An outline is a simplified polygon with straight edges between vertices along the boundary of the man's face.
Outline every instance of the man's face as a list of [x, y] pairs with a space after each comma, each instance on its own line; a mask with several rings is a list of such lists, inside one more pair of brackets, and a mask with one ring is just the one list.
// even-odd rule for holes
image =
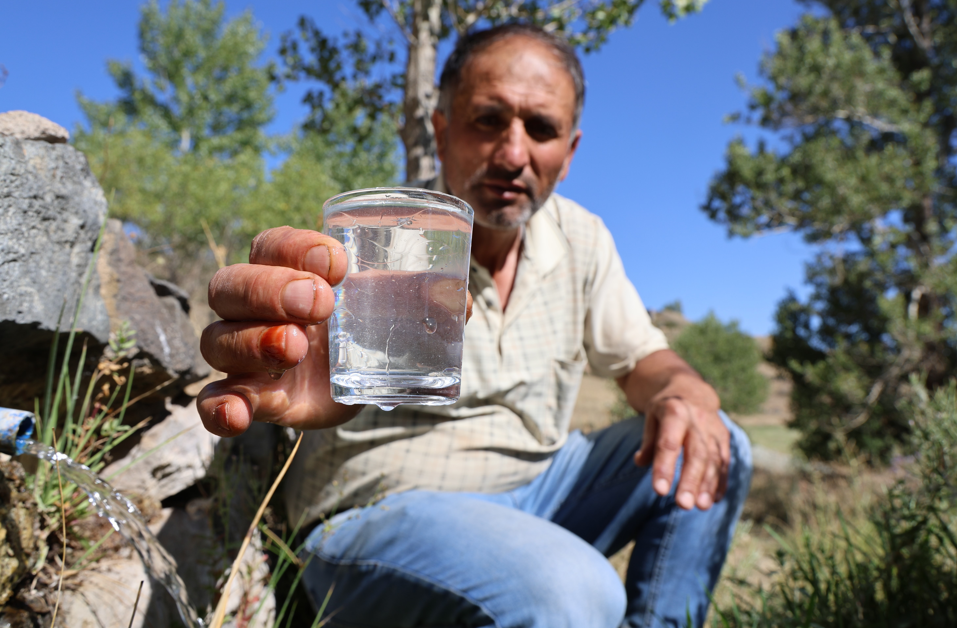
[[557, 183], [565, 178], [581, 134], [573, 128], [575, 98], [572, 78], [551, 50], [536, 40], [520, 36], [514, 36], [494, 43], [471, 58], [464, 67], [451, 104], [451, 115], [447, 118], [441, 110], [433, 114], [438, 152], [449, 191], [469, 203], [475, 211], [475, 223], [488, 228], [510, 230], [524, 224], [549, 196]]

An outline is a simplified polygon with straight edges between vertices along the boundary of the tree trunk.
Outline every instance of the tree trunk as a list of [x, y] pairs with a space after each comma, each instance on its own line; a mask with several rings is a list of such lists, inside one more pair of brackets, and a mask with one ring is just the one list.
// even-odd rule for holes
[[406, 153], [406, 180], [411, 182], [430, 178], [436, 174], [436, 142], [431, 117], [437, 101], [437, 93], [435, 82], [438, 35], [441, 25], [441, 5], [439, 0], [412, 0], [412, 20], [409, 39], [405, 90], [403, 100], [404, 124], [400, 134]]

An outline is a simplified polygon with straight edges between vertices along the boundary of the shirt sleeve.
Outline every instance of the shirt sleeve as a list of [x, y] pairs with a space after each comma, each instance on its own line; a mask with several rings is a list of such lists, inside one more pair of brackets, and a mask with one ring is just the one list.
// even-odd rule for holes
[[594, 277], [585, 319], [584, 344], [587, 357], [592, 370], [599, 376], [617, 378], [631, 372], [637, 362], [653, 352], [668, 348], [668, 343], [662, 331], [655, 327], [636, 289], [626, 275], [623, 264], [614, 243], [613, 237], [601, 220], [596, 238]]

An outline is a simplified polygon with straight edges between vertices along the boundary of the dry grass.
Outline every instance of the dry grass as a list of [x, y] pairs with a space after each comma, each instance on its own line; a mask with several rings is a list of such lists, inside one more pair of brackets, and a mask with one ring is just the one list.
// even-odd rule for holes
[[781, 547], [780, 539], [790, 543], [806, 529], [816, 536], [839, 535], [842, 517], [852, 528], [866, 530], [868, 512], [900, 475], [893, 470], [875, 471], [863, 467], [834, 469], [828, 475], [800, 472], [789, 475], [756, 470], [750, 493], [720, 580], [714, 594], [715, 605], [722, 608], [729, 608], [733, 599], [740, 607], [742, 602], [752, 602], [759, 607], [760, 592], [772, 590], [780, 576], [777, 555]]

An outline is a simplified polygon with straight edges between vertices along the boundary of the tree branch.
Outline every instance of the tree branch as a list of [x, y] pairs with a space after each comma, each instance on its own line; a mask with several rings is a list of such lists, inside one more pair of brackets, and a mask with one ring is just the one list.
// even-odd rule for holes
[[412, 45], [412, 35], [406, 30], [405, 26], [401, 21], [397, 13], [389, 0], [381, 0], [381, 3], [392, 18], [406, 42], [408, 44]]
[[915, 42], [921, 49], [928, 59], [933, 59], [936, 55], [932, 44], [920, 29], [916, 22], [913, 12], [911, 0], [898, 0], [898, 4], [901, 10], [903, 18], [908, 30]]
[[838, 110], [826, 115], [818, 115], [810, 114], [804, 115], [790, 114], [781, 120], [786, 121], [789, 117], [794, 126], [805, 126], [814, 124], [830, 118], [847, 122], [857, 122], [870, 127], [879, 132], [884, 133], [902, 133], [903, 129], [898, 125], [887, 122], [866, 113], [842, 110]]

